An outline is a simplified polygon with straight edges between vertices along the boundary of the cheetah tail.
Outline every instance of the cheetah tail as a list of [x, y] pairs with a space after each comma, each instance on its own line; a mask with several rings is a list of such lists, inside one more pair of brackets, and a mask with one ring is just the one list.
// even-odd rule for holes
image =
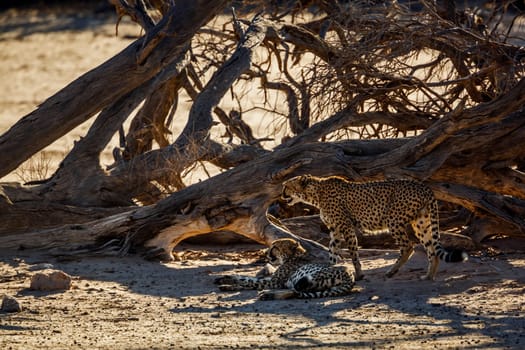
[[338, 285], [322, 291], [302, 292], [296, 292], [296, 297], [302, 299], [319, 298], [330, 297], [334, 297], [346, 295], [350, 294], [352, 290], [354, 283], [348, 283], [344, 284]]
[[[468, 255], [465, 251], [458, 249], [446, 249], [442, 247], [439, 243], [437, 243], [436, 252], [438, 257], [442, 260], [446, 262], [463, 262], [468, 260]], [[433, 200], [431, 204], [431, 218], [432, 232], [438, 233], [439, 238], [438, 218], [437, 220], [438, 206], [437, 201]]]
[[446, 262], [463, 262], [468, 260], [468, 255], [465, 251], [458, 249], [446, 249], [442, 247], [438, 247], [437, 252], [438, 257], [442, 260]]

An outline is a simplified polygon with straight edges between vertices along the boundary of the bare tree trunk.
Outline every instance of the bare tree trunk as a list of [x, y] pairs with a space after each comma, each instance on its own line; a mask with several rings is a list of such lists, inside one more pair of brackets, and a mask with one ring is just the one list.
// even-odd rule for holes
[[[69, 227], [21, 236], [0, 236], [0, 244], [9, 248], [15, 248], [21, 245], [30, 248], [54, 246], [65, 250], [91, 244], [91, 248], [111, 242], [115, 243], [119, 251], [124, 252], [132, 248], [145, 251], [148, 258], [172, 259], [172, 249], [184, 239], [206, 233], [225, 230], [238, 233], [260, 243], [267, 244], [277, 238], [291, 235], [287, 231], [269, 221], [265, 210], [279, 198], [282, 180], [294, 175], [308, 173], [318, 175], [345, 175], [351, 178], [354, 171], [349, 164], [358, 164], [357, 158], [367, 159], [380, 148], [387, 149], [390, 142], [386, 140], [371, 141], [350, 141], [339, 143], [312, 143], [283, 149], [247, 162], [214, 177], [183, 189], [154, 205], [140, 208], [84, 225]], [[472, 195], [468, 195], [472, 207], [486, 213], [486, 217], [505, 219], [519, 232], [524, 232], [525, 223], [502, 212], [500, 208], [487, 202], [492, 193], [479, 191], [480, 199], [474, 203]], [[434, 188], [438, 198], [443, 198], [452, 193], [459, 198], [467, 188], [463, 186], [452, 187], [446, 184], [441, 188], [438, 183]], [[324, 256], [318, 246], [305, 242], [314, 254]], [[525, 201], [512, 199], [515, 209], [524, 210]]]
[[[250, 22], [235, 19], [220, 30], [201, 27], [222, 9], [227, 1], [203, 1], [151, 2], [165, 17], [155, 24], [141, 1], [132, 6], [125, 0], [113, 2], [143, 26], [146, 35], [97, 68], [79, 78], [53, 96], [0, 137], [0, 176], [7, 174], [28, 157], [100, 111], [88, 134], [74, 146], [52, 178], [38, 185], [22, 187], [4, 183], [0, 188], [0, 219], [9, 226], [0, 230], [0, 246], [52, 249], [62, 252], [83, 250], [125, 253], [137, 249], [150, 258], [173, 259], [172, 250], [181, 240], [210, 232], [233, 231], [263, 244], [293, 234], [265, 212], [278, 198], [282, 181], [294, 175], [310, 173], [321, 176], [342, 175], [357, 180], [392, 178], [415, 178], [430, 184], [439, 199], [469, 213], [455, 217], [455, 225], [477, 241], [494, 234], [525, 236], [524, 135], [525, 74], [522, 65], [524, 49], [443, 20], [432, 7], [421, 18], [392, 6], [382, 17], [351, 5], [347, 12], [335, 1], [316, 2], [326, 16], [300, 24], [285, 23], [258, 15]], [[280, 117], [279, 125], [287, 131], [280, 145], [268, 150], [243, 119], [245, 91], [236, 92], [236, 83], [248, 79], [252, 86], [278, 92], [287, 105], [264, 109]], [[174, 113], [181, 88], [186, 90], [193, 101], [184, 128], [170, 145], [166, 123], [170, 111]], [[100, 167], [100, 153], [130, 115], [144, 101], [120, 149], [114, 150], [115, 162], [108, 170]], [[187, 187], [180, 174], [193, 165], [205, 161], [218, 165], [223, 173]], [[220, 103], [229, 91], [240, 106], [228, 112]], [[210, 132], [215, 123], [222, 123], [229, 135], [228, 142]], [[325, 256], [323, 248], [300, 237], [315, 255]], [[61, 215], [26, 215], [30, 212], [44, 209]], [[209, 37], [217, 37], [231, 45], [208, 44]], [[422, 54], [435, 57], [422, 63], [410, 61]], [[341, 135], [352, 133], [371, 140], [353, 140]], [[177, 192], [168, 195], [158, 184]], [[307, 55], [309, 61], [303, 68], [301, 59]], [[153, 149], [153, 140], [161, 147]]]
[[[97, 68], [83, 75], [49, 98], [34, 111], [23, 118], [7, 132], [0, 137], [0, 153], [4, 155], [0, 168], [0, 177], [7, 175], [29, 157], [91, 117], [97, 112], [121, 98], [145, 82], [151, 79], [171, 62], [184, 54], [191, 39], [197, 30], [219, 12], [228, 1], [223, 0], [210, 2], [201, 0], [182, 0], [145, 36], [133, 43], [121, 52]], [[32, 142], [26, 143], [21, 148], [20, 141], [24, 139], [26, 135], [32, 135]]]

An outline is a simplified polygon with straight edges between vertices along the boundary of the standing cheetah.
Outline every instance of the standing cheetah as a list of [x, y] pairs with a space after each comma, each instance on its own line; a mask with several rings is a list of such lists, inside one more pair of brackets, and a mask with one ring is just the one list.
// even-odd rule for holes
[[334, 266], [318, 263], [313, 263], [307, 256], [306, 250], [296, 240], [285, 238], [275, 240], [267, 251], [267, 257], [270, 263], [278, 267], [271, 277], [265, 278], [231, 275], [220, 277], [215, 280], [221, 290], [264, 289], [288, 289], [279, 291], [264, 291], [258, 295], [261, 300], [297, 298], [315, 298], [346, 295], [350, 293], [354, 283], [354, 276], [343, 266]]
[[459, 250], [447, 250], [441, 246], [439, 239], [437, 202], [431, 189], [419, 182], [408, 180], [396, 180], [358, 183], [336, 176], [322, 178], [309, 175], [293, 177], [283, 183], [282, 198], [290, 205], [301, 202], [315, 206], [319, 209], [321, 218], [330, 230], [330, 242], [329, 247], [331, 263], [336, 263], [340, 258], [339, 251], [344, 244], [348, 247], [356, 273], [356, 279], [361, 279], [363, 276], [357, 250], [358, 245], [357, 238], [364, 232], [370, 233], [388, 230], [400, 248], [400, 256], [387, 273], [387, 277], [393, 276], [412, 254], [414, 243], [410, 241], [406, 229], [411, 224], [419, 241], [425, 249], [428, 259], [428, 271], [421, 279], [434, 280], [440, 259], [449, 262], [459, 262], [467, 259], [466, 253]]

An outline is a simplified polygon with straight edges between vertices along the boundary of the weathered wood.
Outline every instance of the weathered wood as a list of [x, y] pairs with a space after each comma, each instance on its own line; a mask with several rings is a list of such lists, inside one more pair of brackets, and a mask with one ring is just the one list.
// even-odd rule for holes
[[134, 204], [133, 199], [152, 187], [146, 183], [138, 180], [130, 181], [133, 176], [109, 177], [107, 172], [100, 167], [99, 157], [104, 148], [129, 115], [147, 96], [151, 90], [155, 91], [157, 87], [162, 86], [168, 81], [177, 77], [185, 68], [189, 60], [187, 53], [183, 52], [156, 76], [114, 102], [100, 113], [84, 138], [75, 144], [72, 150], [63, 161], [60, 167], [50, 180], [34, 190], [45, 200], [80, 206], [98, 206], [102, 207], [115, 206], [129, 206]]
[[[122, 240], [125, 249], [145, 247], [151, 251], [150, 256], [157, 255], [165, 259], [171, 258], [171, 251], [181, 240], [193, 236], [220, 230], [234, 231], [251, 239], [266, 244], [288, 233], [267, 220], [266, 211], [270, 204], [279, 197], [281, 179], [273, 181], [274, 176], [298, 161], [307, 158], [313, 160], [300, 168], [300, 172], [319, 173], [321, 168], [323, 174], [344, 174], [347, 167], [337, 156], [344, 149], [338, 144], [321, 144], [300, 145], [291, 149], [284, 149], [239, 165], [232, 169], [207, 180], [185, 188], [152, 206], [141, 207], [134, 210], [70, 229], [66, 226], [52, 231], [47, 231], [42, 235], [35, 234], [23, 235], [29, 239], [25, 248], [48, 246], [71, 248], [77, 245], [89, 245], [100, 241], [116, 239]], [[23, 238], [6, 236], [0, 239], [0, 243], [6, 247], [14, 248], [18, 246]], [[326, 168], [325, 164], [330, 164], [330, 169]], [[71, 235], [71, 240], [64, 238]]]
[[[3, 156], [0, 166], [0, 177], [7, 175], [29, 157], [55, 140], [91, 117], [100, 110], [155, 76], [161, 69], [180, 56], [197, 30], [214, 16], [223, 8], [227, 1], [182, 0], [144, 37], [140, 38], [115, 56], [94, 69], [86, 73], [46, 100], [34, 111], [24, 117], [7, 132], [0, 136], [0, 152]], [[21, 146], [19, 141], [24, 139], [25, 135], [32, 135], [32, 141]]]
[[[137, 249], [150, 258], [172, 259], [172, 249], [183, 239], [211, 232], [232, 231], [264, 244], [292, 233], [265, 213], [279, 195], [281, 182], [291, 176], [308, 173], [321, 176], [343, 175], [355, 180], [409, 177], [429, 183], [438, 198], [470, 213], [468, 223], [455, 222], [476, 241], [499, 233], [525, 235], [524, 136], [525, 79], [521, 62], [525, 54], [523, 49], [446, 22], [430, 13], [421, 18], [405, 13], [395, 20], [397, 8], [390, 8], [388, 15], [380, 16], [363, 11], [360, 15], [345, 16], [335, 2], [323, 1], [318, 6], [328, 17], [301, 25], [272, 21], [259, 14], [245, 27], [235, 19], [233, 31], [206, 30], [206, 34], [230, 41], [230, 46], [217, 46], [215, 56], [205, 58], [205, 66], [215, 66], [214, 74], [194, 63], [199, 53], [191, 50], [193, 62], [188, 64], [189, 43], [199, 28], [222, 8], [226, 1], [208, 2], [199, 1], [152, 2], [165, 16], [156, 25], [141, 6], [123, 8], [145, 27], [146, 35], [107, 62], [68, 85], [0, 137], [1, 176], [71, 128], [101, 111], [87, 135], [77, 143], [53, 177], [42, 185], [22, 187], [5, 184], [0, 190], [0, 218], [18, 231], [18, 235], [1, 235], [0, 243], [7, 247], [43, 248], [64, 251], [102, 251], [120, 254]], [[253, 136], [249, 124], [242, 120], [244, 91], [237, 95], [235, 83], [248, 78], [255, 87], [258, 78], [265, 89], [275, 88], [288, 98], [288, 113], [280, 122], [292, 129], [274, 149], [263, 149], [263, 142]], [[182, 86], [194, 100], [185, 126], [172, 145], [166, 141], [164, 122]], [[116, 161], [109, 170], [100, 168], [99, 154], [132, 111], [145, 99], [124, 144], [124, 156], [115, 151]], [[225, 172], [186, 188], [178, 175], [201, 160], [220, 166]], [[359, 130], [360, 135], [376, 139], [323, 142], [348, 129]], [[434, 60], [419, 64], [408, 61], [428, 48], [439, 53]], [[228, 145], [210, 131], [214, 123], [222, 123], [229, 133]], [[229, 90], [240, 107], [229, 111], [218, 105]], [[54, 211], [64, 210], [64, 216], [27, 215], [45, 204]], [[168, 196], [159, 192], [155, 182], [180, 189]], [[264, 62], [257, 62], [256, 49], [266, 47], [270, 57]], [[316, 255], [326, 256], [324, 249], [312, 242], [303, 241]], [[315, 57], [311, 66], [300, 68], [305, 52]], [[150, 150], [154, 138], [161, 149]], [[279, 72], [269, 69], [275, 60]], [[133, 206], [138, 200], [148, 206]], [[273, 115], [283, 114], [276, 106]]]
[[[358, 149], [357, 144], [369, 145], [375, 141], [356, 141], [337, 143], [313, 143], [282, 149], [247, 162], [209, 179], [183, 189], [153, 205], [140, 208], [70, 229], [66, 227], [46, 231], [43, 235], [31, 234], [26, 237], [28, 243], [25, 247], [50, 246], [70, 249], [79, 246], [103, 244], [116, 239], [122, 252], [132, 248], [146, 251], [146, 256], [151, 258], [172, 259], [172, 249], [184, 239], [211, 232], [224, 230], [236, 232], [260, 243], [268, 244], [277, 238], [291, 234], [268, 220], [266, 210], [280, 195], [282, 181], [294, 175], [308, 173], [319, 175], [350, 175], [351, 171], [343, 155], [356, 152], [363, 155], [367, 152], [363, 149]], [[15, 238], [7, 236], [0, 238], [0, 245], [13, 248], [20, 245], [22, 237]], [[451, 192], [457, 191], [458, 197], [465, 187], [460, 187], [456, 189], [447, 186], [443, 189], [436, 188], [438, 197], [445, 190]], [[498, 207], [481, 203], [488, 212], [494, 213], [492, 217], [498, 217]], [[323, 250], [309, 242], [305, 242], [315, 254], [323, 255]], [[524, 228], [524, 223], [515, 218], [510, 223], [518, 228]], [[513, 203], [522, 210], [525, 206], [525, 201]], [[479, 191], [483, 198], [490, 194]], [[293, 164], [302, 164], [294, 169]], [[275, 174], [285, 174], [284, 178]]]
[[33, 201], [26, 202], [24, 201], [7, 205], [2, 205], [0, 201], [0, 220], [2, 224], [0, 228], [0, 236], [7, 235], [14, 235], [20, 238], [20, 246], [28, 242], [29, 237], [25, 236], [28, 232], [34, 232], [62, 226], [68, 224], [74, 226], [100, 219], [128, 210], [130, 208], [122, 207], [105, 208], [95, 207], [80, 207], [51, 202]]

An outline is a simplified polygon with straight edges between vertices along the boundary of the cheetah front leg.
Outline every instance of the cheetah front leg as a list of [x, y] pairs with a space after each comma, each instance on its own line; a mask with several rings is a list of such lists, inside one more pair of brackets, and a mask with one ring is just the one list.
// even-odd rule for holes
[[279, 267], [272, 276], [263, 278], [237, 275], [226, 275], [215, 279], [214, 283], [219, 285], [219, 289], [227, 291], [233, 291], [247, 289], [255, 290], [272, 289], [277, 289], [286, 288], [284, 284], [288, 277], [289, 271], [280, 267]]
[[352, 229], [350, 232], [345, 233], [348, 250], [350, 254], [355, 271], [355, 280], [362, 280], [364, 277], [362, 270], [358, 252], [358, 241], [355, 233]]
[[343, 261], [341, 254], [342, 247], [345, 241], [344, 237], [342, 235], [338, 230], [333, 228], [329, 228], [330, 230], [329, 254], [329, 260], [331, 264], [336, 264]]
[[338, 226], [334, 229], [330, 229], [329, 258], [331, 263], [335, 264], [343, 259], [340, 254], [343, 245], [347, 246], [355, 271], [355, 280], [361, 280], [364, 276], [359, 259], [358, 250], [358, 240], [355, 231], [356, 227], [353, 223], [349, 222], [347, 224]]
[[231, 275], [227, 275], [215, 279], [214, 283], [219, 285], [219, 289], [225, 291], [249, 290], [261, 290], [269, 287], [271, 283], [271, 278], [261, 278], [245, 276]]

